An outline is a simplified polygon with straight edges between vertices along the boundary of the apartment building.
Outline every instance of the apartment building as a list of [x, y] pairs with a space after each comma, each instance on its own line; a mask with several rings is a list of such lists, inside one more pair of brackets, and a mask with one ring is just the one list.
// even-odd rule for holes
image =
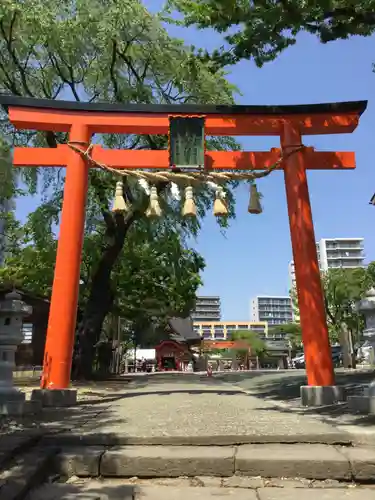
[[257, 296], [251, 300], [250, 311], [250, 317], [253, 322], [267, 322], [269, 326], [279, 325], [293, 322], [292, 303], [290, 296]]
[[230, 340], [232, 332], [239, 330], [250, 330], [256, 332], [262, 337], [267, 337], [268, 333], [268, 326], [267, 322], [251, 322], [219, 321], [215, 322], [205, 321], [194, 321], [194, 330], [202, 337], [207, 340]]
[[220, 322], [221, 318], [221, 301], [219, 296], [197, 296], [196, 301], [195, 307], [191, 314], [192, 322]]
[[[364, 251], [364, 238], [327, 238], [319, 240], [316, 244], [317, 254], [320, 272], [324, 272], [332, 268], [349, 268], [364, 267], [364, 262], [365, 258]], [[289, 277], [291, 288], [296, 287], [296, 281], [294, 263], [292, 260], [289, 264]]]

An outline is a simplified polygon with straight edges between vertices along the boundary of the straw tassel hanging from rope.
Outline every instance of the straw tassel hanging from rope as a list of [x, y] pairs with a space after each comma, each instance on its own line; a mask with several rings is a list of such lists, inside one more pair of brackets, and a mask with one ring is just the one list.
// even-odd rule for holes
[[216, 192], [215, 195], [215, 199], [213, 209], [213, 214], [218, 217], [228, 215], [228, 209], [225, 197], [226, 195], [224, 190], [222, 186], [217, 186]]
[[117, 181], [116, 184], [115, 196], [112, 211], [118, 213], [125, 213], [129, 211], [129, 207], [126, 203], [123, 192], [123, 181]]
[[193, 190], [192, 186], [187, 186], [185, 189], [185, 199], [183, 207], [182, 214], [184, 216], [188, 216], [195, 217], [197, 212], [195, 203], [193, 195]]
[[250, 198], [248, 208], [248, 212], [252, 214], [258, 214], [262, 213], [262, 207], [260, 201], [260, 195], [257, 189], [256, 183], [252, 183], [250, 187]]
[[150, 200], [148, 209], [146, 211], [146, 216], [151, 218], [156, 217], [160, 217], [162, 213], [161, 207], [160, 207], [158, 194], [157, 190], [158, 189], [154, 186], [151, 187], [150, 196]]

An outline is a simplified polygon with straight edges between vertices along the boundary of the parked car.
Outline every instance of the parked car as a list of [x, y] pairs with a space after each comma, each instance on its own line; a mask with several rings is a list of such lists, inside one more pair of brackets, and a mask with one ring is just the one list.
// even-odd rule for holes
[[304, 359], [304, 353], [302, 352], [298, 353], [297, 353], [295, 357], [291, 360], [293, 368], [299, 369], [305, 367], [304, 364], [305, 360]]
[[334, 367], [338, 367], [342, 365], [343, 361], [343, 354], [341, 346], [334, 346], [331, 348], [332, 354], [332, 358], [334, 366]]
[[[332, 356], [332, 360], [335, 367], [338, 367], [342, 365], [343, 361], [343, 357], [342, 350], [341, 346], [332, 346], [331, 348]], [[305, 358], [303, 353], [299, 353], [296, 357], [292, 359], [292, 361], [294, 368], [299, 369], [304, 369], [305, 367]]]

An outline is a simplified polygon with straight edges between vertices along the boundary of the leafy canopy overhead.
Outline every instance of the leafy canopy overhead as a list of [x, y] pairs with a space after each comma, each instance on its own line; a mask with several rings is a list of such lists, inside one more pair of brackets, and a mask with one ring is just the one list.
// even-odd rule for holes
[[[188, 247], [178, 233], [171, 228], [167, 231], [155, 231], [151, 239], [143, 226], [130, 231], [125, 243], [122, 254], [113, 271], [112, 286], [115, 292], [115, 300], [114, 309], [121, 315], [131, 321], [142, 321], [146, 323], [153, 318], [162, 323], [168, 316], [188, 315], [193, 306], [197, 289], [201, 285], [200, 272], [204, 269], [205, 263], [198, 253]], [[55, 237], [44, 235], [43, 239], [38, 239], [33, 231], [31, 215], [24, 226], [13, 220], [12, 231], [8, 230], [8, 256], [4, 265], [0, 270], [0, 283], [4, 285], [15, 286], [38, 296], [50, 297], [52, 285], [57, 242]], [[101, 254], [101, 236], [97, 234], [86, 235], [84, 242], [80, 278], [81, 284], [80, 307], [83, 308], [87, 300], [93, 273], [98, 264]]]
[[222, 46], [211, 55], [213, 60], [226, 64], [234, 64], [242, 59], [253, 59], [259, 68], [265, 63], [274, 59], [286, 48], [296, 43], [296, 38], [299, 32], [304, 31], [315, 35], [323, 44], [338, 39], [346, 39], [352, 35], [369, 36], [375, 31], [375, 0], [317, 0], [313, 1], [297, 0], [168, 0], [169, 12], [175, 9], [184, 16], [182, 24], [188, 26], [195, 25], [199, 28], [212, 28], [225, 35], [226, 46]]
[[[227, 82], [224, 71], [216, 72], [211, 61], [203, 61], [179, 40], [171, 37], [163, 27], [158, 16], [151, 15], [140, 0], [3, 0], [0, 4], [0, 92], [18, 96], [95, 102], [152, 103], [233, 103], [234, 87]], [[130, 178], [125, 183], [125, 191], [130, 211], [124, 216], [110, 212], [116, 178], [110, 173], [92, 168], [89, 175], [84, 246], [81, 270], [81, 306], [84, 310], [83, 331], [94, 331], [96, 337], [108, 312], [114, 308], [121, 308], [132, 320], [138, 313], [148, 317], [158, 309], [159, 317], [171, 313], [185, 313], [200, 282], [199, 274], [205, 263], [189, 246], [186, 238], [197, 233], [202, 218], [212, 206], [215, 191], [204, 187], [195, 191], [198, 219], [186, 220], [181, 215], [181, 201], [171, 197], [171, 189], [160, 186], [160, 201], [164, 215], [158, 220], [149, 221], [144, 215], [149, 201], [146, 191]], [[65, 133], [14, 131], [3, 109], [0, 118], [0, 178], [3, 189], [0, 196], [8, 198], [18, 194], [42, 194], [41, 204], [29, 217], [26, 225], [21, 225], [10, 216], [6, 228], [10, 254], [2, 273], [3, 280], [14, 282], [40, 295], [50, 296], [56, 246], [56, 228], [60, 221], [65, 173], [65, 169], [53, 168], [11, 169], [10, 149], [16, 145], [55, 146], [68, 140]], [[167, 136], [97, 135], [93, 140], [111, 148], [144, 149], [164, 149], [167, 145]], [[208, 138], [207, 147], [213, 149], [238, 149], [237, 143], [229, 137]], [[234, 216], [234, 198], [228, 185], [229, 218]], [[23, 192], [16, 189], [16, 178], [11, 173], [18, 172], [24, 181]]]

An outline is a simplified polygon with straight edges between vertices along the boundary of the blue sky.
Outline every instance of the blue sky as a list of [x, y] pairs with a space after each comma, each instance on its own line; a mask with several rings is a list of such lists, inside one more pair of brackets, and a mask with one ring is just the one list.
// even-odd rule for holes
[[[369, 104], [357, 130], [352, 134], [332, 136], [308, 136], [303, 142], [319, 150], [356, 151], [357, 169], [349, 172], [316, 171], [308, 175], [316, 239], [335, 237], [365, 237], [366, 261], [375, 260], [375, 208], [367, 203], [375, 191], [374, 170], [375, 155], [372, 149], [375, 126], [375, 75], [372, 71], [372, 64], [375, 60], [375, 38], [358, 38], [322, 45], [314, 38], [308, 35], [301, 35], [296, 46], [287, 50], [275, 61], [258, 70], [252, 62], [242, 62], [232, 69], [228, 79], [239, 87], [242, 95], [237, 97], [240, 104], [300, 104], [368, 99]], [[200, 237], [193, 244], [206, 260], [207, 266], [203, 276], [204, 284], [200, 294], [221, 295], [224, 320], [248, 320], [250, 316], [249, 300], [257, 294], [279, 295], [288, 293], [288, 265], [292, 255], [283, 176], [280, 171], [259, 182], [259, 187], [263, 194], [263, 215], [252, 216], [247, 213], [248, 189], [244, 186], [237, 191], [237, 217], [223, 237], [212, 215], [204, 221]], [[187, 43], [197, 45], [197, 38], [201, 45], [211, 50], [221, 39], [210, 32], [200, 32], [198, 37], [195, 29], [168, 28], [172, 35], [185, 39]], [[266, 150], [279, 145], [276, 138], [251, 138], [239, 138], [245, 150]], [[23, 218], [34, 205], [33, 201], [24, 199], [19, 202], [17, 207], [18, 215]], [[162, 6], [161, 0], [147, 0], [146, 4], [154, 11]]]

